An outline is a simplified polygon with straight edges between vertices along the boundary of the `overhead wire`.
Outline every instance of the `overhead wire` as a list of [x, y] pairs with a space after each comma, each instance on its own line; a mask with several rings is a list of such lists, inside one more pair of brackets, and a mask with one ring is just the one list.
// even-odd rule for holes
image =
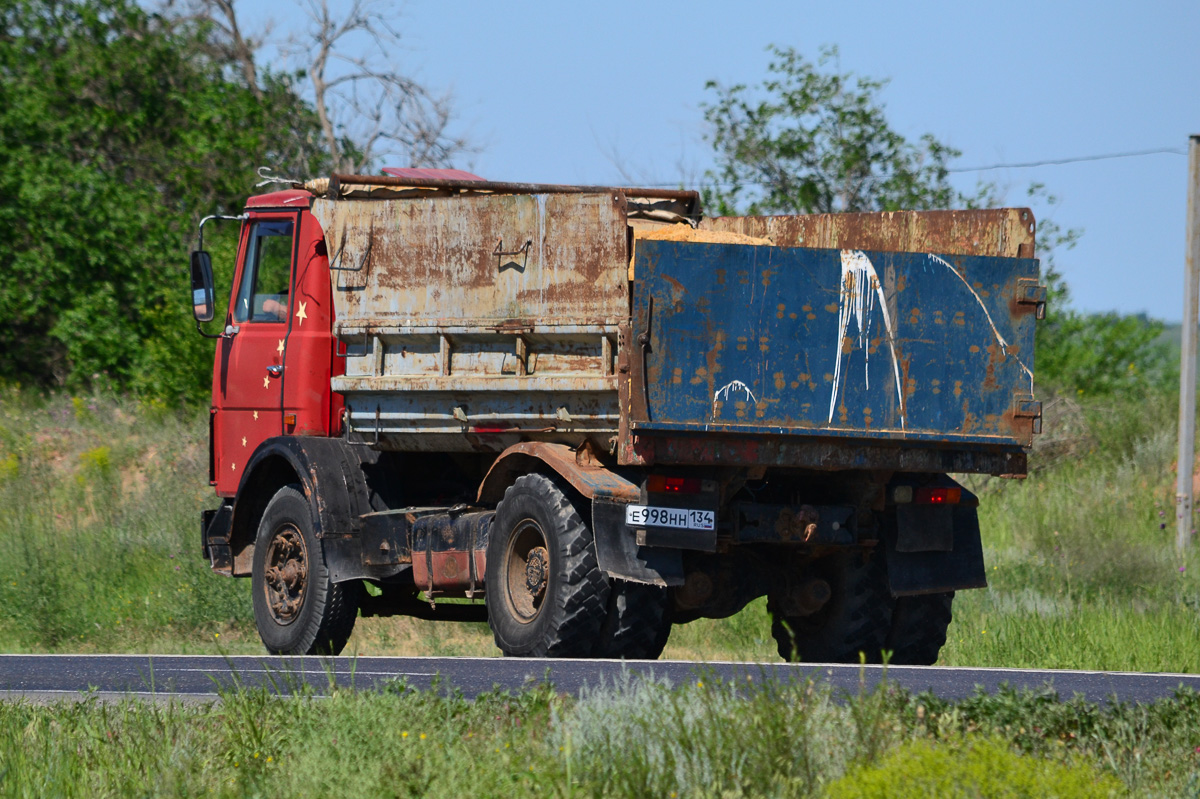
[[949, 168], [947, 172], [966, 172], [985, 171], [1006, 168], [1026, 168], [1044, 166], [1127, 158], [1158, 154], [1169, 154], [1186, 155], [1186, 151], [1181, 148], [1155, 148], [1149, 149], [1084, 156], [1079, 156], [1024, 162], [1001, 163], [975, 167], [957, 167]]
[[[1173, 154], [1183, 156], [1187, 154], [1184, 148], [1159, 147], [1147, 149], [1090, 155], [1076, 156], [1021, 162], [998, 163], [980, 166], [964, 167], [949, 167], [946, 171], [950, 173], [959, 173], [976, 172], [1010, 168], [1027, 168], [1138, 157], [1160, 154]], [[731, 186], [736, 184], [716, 181], [698, 184], [697, 188], [713, 188]], [[664, 183], [640, 183], [647, 188], [675, 187], [680, 185], [680, 181]], [[739, 185], [767, 185], [767, 181], [744, 181]]]

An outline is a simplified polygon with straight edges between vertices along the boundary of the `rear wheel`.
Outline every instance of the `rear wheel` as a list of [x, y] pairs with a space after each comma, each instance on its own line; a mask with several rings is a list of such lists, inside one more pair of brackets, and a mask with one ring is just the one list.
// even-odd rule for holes
[[497, 510], [488, 542], [486, 574], [488, 620], [498, 647], [507, 655], [534, 657], [592, 657], [608, 609], [609, 583], [598, 567], [592, 534], [561, 487], [547, 476], [535, 474], [522, 476], [507, 490]]
[[597, 657], [653, 660], [659, 657], [668, 640], [671, 627], [670, 599], [666, 587], [617, 580], [613, 580], [610, 590], [607, 615], [601, 631], [596, 653]]
[[298, 486], [290, 485], [280, 489], [266, 506], [256, 537], [252, 570], [253, 607], [256, 625], [264, 645], [273, 654], [301, 655], [310, 654], [338, 654], [344, 647], [355, 625], [360, 587], [358, 583], [335, 584], [330, 579], [308, 502]]
[[778, 612], [778, 604], [769, 598], [768, 608], [772, 616], [772, 634], [776, 641], [779, 653], [787, 661], [855, 663], [862, 657], [869, 663], [880, 663], [892, 615], [892, 601], [880, 552], [849, 552], [827, 558], [822, 576], [830, 584], [831, 596], [821, 609], [808, 616], [785, 616]]
[[896, 598], [890, 629], [885, 646], [892, 653], [890, 662], [897, 665], [931, 665], [936, 662], [941, 647], [945, 644], [948, 627], [952, 619], [952, 603], [955, 592], [946, 592]]

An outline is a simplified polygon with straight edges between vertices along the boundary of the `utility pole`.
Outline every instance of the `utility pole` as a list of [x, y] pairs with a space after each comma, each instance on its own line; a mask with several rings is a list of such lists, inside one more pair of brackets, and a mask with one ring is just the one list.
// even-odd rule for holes
[[1200, 135], [1191, 135], [1189, 143], [1188, 183], [1184, 289], [1184, 316], [1182, 328], [1180, 402], [1176, 505], [1177, 527], [1176, 547], [1181, 554], [1188, 548], [1192, 536], [1193, 514], [1193, 477], [1195, 457], [1197, 338], [1200, 321], [1200, 223]]

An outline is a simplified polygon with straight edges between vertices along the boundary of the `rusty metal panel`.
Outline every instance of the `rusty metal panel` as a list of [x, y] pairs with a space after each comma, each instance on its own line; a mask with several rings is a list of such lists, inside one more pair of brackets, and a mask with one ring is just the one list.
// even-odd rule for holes
[[1028, 447], [1036, 419], [1033, 380], [1034, 306], [1018, 302], [1020, 280], [1037, 280], [1038, 262], [1028, 259], [649, 241], [638, 245], [633, 322], [645, 342], [645, 415], [630, 421], [633, 434], [732, 433], [762, 437], [790, 436], [801, 433], [842, 440], [848, 450], [870, 439], [966, 447]]
[[338, 335], [366, 330], [395, 329], [415, 325], [452, 326], [527, 326], [533, 324], [614, 324], [627, 313], [625, 200], [619, 193], [509, 196], [487, 195], [361, 201], [314, 199], [313, 212], [323, 227], [329, 253]]
[[619, 454], [621, 463], [642, 465], [661, 464], [708, 466], [779, 466], [831, 471], [844, 470], [879, 470], [930, 473], [977, 473], [1011, 477], [1027, 474], [1027, 454], [1018, 446], [989, 447], [969, 446], [948, 447], [926, 442], [830, 439], [794, 431], [789, 435], [738, 435], [723, 431], [708, 433], [663, 434], [650, 432], [634, 434], [623, 440]]
[[700, 228], [770, 239], [776, 246], [851, 249], [894, 252], [932, 252], [940, 254], [1033, 258], [1034, 254], [1036, 224], [1032, 212], [1027, 207], [960, 211], [908, 211], [761, 217], [722, 217], [702, 220]]
[[617, 385], [614, 371], [617, 325], [628, 318], [627, 239], [624, 196], [608, 192], [513, 196], [485, 195], [357, 201], [315, 200], [314, 211], [324, 228], [329, 251], [337, 321], [334, 329], [346, 351], [345, 374], [332, 379], [332, 389], [344, 395], [351, 438], [387, 449], [414, 451], [498, 451], [525, 439], [555, 441], [577, 445], [592, 436], [605, 441], [618, 427]]

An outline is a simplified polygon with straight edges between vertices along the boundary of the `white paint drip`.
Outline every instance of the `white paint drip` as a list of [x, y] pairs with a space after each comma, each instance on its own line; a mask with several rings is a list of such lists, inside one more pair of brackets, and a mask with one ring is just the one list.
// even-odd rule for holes
[[716, 410], [716, 403], [719, 401], [728, 401], [732, 391], [743, 391], [745, 401], [757, 403], [757, 400], [751, 390], [746, 384], [739, 380], [734, 380], [714, 393], [713, 404], [713, 413], [715, 418]]
[[905, 405], [893, 326], [878, 276], [871, 262], [861, 250], [841, 250], [841, 282], [840, 286], [838, 335], [835, 353], [835, 370], [828, 416], [828, 422], [832, 422], [843, 378], [843, 344], [846, 338], [850, 321], [855, 319], [858, 329], [858, 343], [864, 354], [864, 371], [867, 388], [869, 388], [869, 362], [868, 331], [872, 313], [877, 298], [881, 312], [891, 354], [902, 430], [905, 426]]
[[1013, 357], [1027, 375], [1030, 381], [1030, 395], [1034, 394], [1034, 376], [1031, 370], [1016, 356], [1008, 352], [1008, 344], [998, 330], [984, 303], [975, 290], [960, 272], [945, 260], [936, 255], [930, 254], [930, 258], [950, 270], [968, 289], [973, 295], [983, 312], [1003, 353], [1009, 357]]

